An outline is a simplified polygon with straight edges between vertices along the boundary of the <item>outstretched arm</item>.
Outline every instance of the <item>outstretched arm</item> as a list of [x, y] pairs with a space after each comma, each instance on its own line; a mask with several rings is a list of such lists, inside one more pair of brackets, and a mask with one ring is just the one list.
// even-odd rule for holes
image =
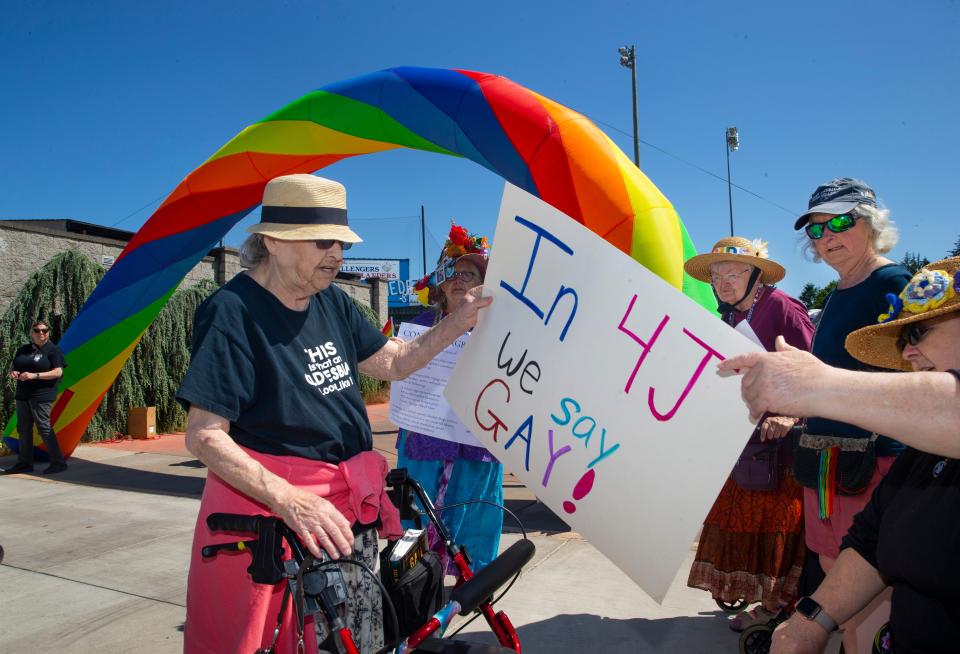
[[765, 412], [805, 417], [818, 416], [856, 425], [862, 428], [889, 436], [922, 451], [952, 458], [960, 458], [960, 435], [955, 427], [960, 423], [960, 381], [951, 374], [943, 372], [879, 373], [843, 370], [826, 365], [810, 354], [791, 347], [778, 336], [776, 352], [751, 353], [730, 358], [720, 363], [718, 368], [721, 373], [738, 373], [743, 375], [741, 386], [742, 396], [755, 420]]
[[393, 381], [403, 379], [423, 367], [438, 354], [476, 324], [479, 310], [489, 305], [492, 301], [492, 297], [482, 297], [483, 286], [471, 289], [467, 294], [463, 303], [452, 313], [443, 319], [435, 326], [412, 341], [404, 342], [398, 339], [391, 339], [379, 350], [371, 356], [359, 363], [360, 372], [375, 378]]

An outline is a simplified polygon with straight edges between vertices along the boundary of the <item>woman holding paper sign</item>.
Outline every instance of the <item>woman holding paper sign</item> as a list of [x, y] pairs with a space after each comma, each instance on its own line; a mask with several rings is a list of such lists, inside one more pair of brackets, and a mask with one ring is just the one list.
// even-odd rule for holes
[[[398, 467], [406, 467], [412, 476], [417, 479], [439, 507], [452, 506], [440, 513], [455, 542], [465, 545], [475, 571], [485, 566], [497, 555], [502, 525], [501, 509], [486, 503], [454, 507], [452, 505], [475, 500], [501, 505], [503, 501], [502, 484], [502, 466], [484, 447], [462, 444], [434, 436], [401, 429], [398, 436]], [[487, 242], [485, 238], [470, 234], [462, 227], [452, 224], [436, 269], [415, 286], [422, 299], [435, 306], [412, 320], [415, 324], [431, 326], [461, 305], [470, 289], [483, 283], [487, 265]], [[430, 547], [448, 564], [446, 550], [431, 527], [428, 532]]]
[[[231, 537], [214, 533], [206, 519], [213, 513], [272, 514], [282, 519], [314, 557], [350, 557], [376, 570], [378, 563], [378, 532], [384, 537], [400, 536], [399, 515], [384, 491], [387, 461], [372, 449], [371, 428], [358, 386], [358, 371], [380, 379], [400, 380], [419, 369], [475, 324], [478, 310], [491, 302], [472, 291], [449, 317], [410, 344], [389, 340], [364, 318], [344, 291], [333, 285], [347, 248], [362, 240], [349, 227], [344, 186], [306, 173], [276, 177], [265, 185], [260, 222], [248, 228], [250, 233], [240, 252], [247, 269], [220, 288], [196, 312], [191, 363], [176, 397], [189, 410], [185, 446], [209, 468], [196, 526], [187, 589], [184, 651], [188, 653], [263, 651], [273, 640], [277, 651], [293, 652], [298, 640], [310, 652], [342, 652], [326, 619], [308, 617], [306, 633], [299, 634], [289, 619], [275, 632], [271, 617], [280, 614], [284, 598], [281, 585], [256, 584], [246, 572], [250, 556], [204, 557], [204, 547]], [[341, 570], [349, 599], [341, 616], [363, 652], [378, 651], [383, 645], [381, 594], [356, 564]]]
[[[794, 481], [784, 449], [767, 441], [783, 438], [796, 421], [793, 417], [767, 415], [753, 432], [732, 476], [725, 484], [704, 523], [695, 560], [688, 579], [688, 586], [710, 591], [715, 600], [726, 603], [761, 602], [761, 606], [733, 618], [729, 626], [737, 632], [756, 622], [765, 622], [795, 596], [805, 553], [802, 530], [802, 488]], [[771, 285], [785, 277], [784, 267], [767, 257], [766, 243], [734, 237], [721, 239], [709, 253], [688, 259], [684, 269], [693, 277], [712, 284], [722, 319], [772, 351], [778, 334], [799, 349], [809, 349], [813, 328], [804, 305]]]

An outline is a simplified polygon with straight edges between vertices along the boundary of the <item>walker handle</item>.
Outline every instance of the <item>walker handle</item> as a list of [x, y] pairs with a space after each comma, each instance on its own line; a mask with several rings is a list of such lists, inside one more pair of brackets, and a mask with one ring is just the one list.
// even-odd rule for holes
[[535, 549], [533, 542], [527, 539], [521, 539], [512, 545], [462, 585], [453, 590], [450, 599], [460, 605], [459, 615], [464, 616], [470, 614], [483, 602], [492, 596], [497, 589], [503, 585], [526, 565], [534, 555]]
[[224, 531], [245, 532], [253, 534], [259, 534], [259, 529], [260, 519], [269, 516], [232, 514], [226, 513], [214, 513], [209, 515], [206, 520], [207, 526], [214, 531]]

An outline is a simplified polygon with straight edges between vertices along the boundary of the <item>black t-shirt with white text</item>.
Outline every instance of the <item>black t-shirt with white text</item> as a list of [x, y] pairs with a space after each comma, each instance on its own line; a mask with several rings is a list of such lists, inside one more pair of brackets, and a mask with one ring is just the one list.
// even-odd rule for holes
[[371, 430], [360, 392], [357, 364], [383, 348], [387, 338], [364, 318], [347, 294], [334, 285], [311, 297], [307, 310], [293, 311], [246, 274], [237, 275], [200, 306], [195, 315], [192, 361], [176, 397], [186, 407], [193, 405], [230, 420], [230, 436], [239, 444], [259, 452], [338, 463], [372, 447]]
[[[49, 340], [39, 347], [32, 343], [28, 343], [17, 350], [10, 369], [18, 372], [37, 373], [48, 372], [56, 368], [63, 368], [67, 366], [63, 352], [57, 345]], [[56, 401], [59, 378], [53, 379], [29, 379], [25, 381], [17, 381], [15, 400], [51, 402]]]

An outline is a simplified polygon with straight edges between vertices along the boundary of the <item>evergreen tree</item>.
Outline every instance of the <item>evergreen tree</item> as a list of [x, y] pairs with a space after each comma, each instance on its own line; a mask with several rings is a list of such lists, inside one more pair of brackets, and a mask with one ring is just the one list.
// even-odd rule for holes
[[808, 310], [812, 309], [819, 288], [813, 283], [806, 283], [801, 292], [798, 299], [805, 304]]
[[911, 275], [915, 274], [922, 268], [930, 263], [928, 259], [919, 255], [919, 253], [912, 253], [907, 251], [902, 259], [899, 263], [909, 271], [910, 271]]
[[958, 236], [957, 240], [951, 251], [946, 255], [949, 257], [956, 257], [960, 256], [960, 236]]
[[814, 300], [814, 304], [812, 308], [820, 309], [824, 308], [830, 294], [836, 289], [838, 283], [835, 279], [822, 288], [818, 289], [817, 293]]

